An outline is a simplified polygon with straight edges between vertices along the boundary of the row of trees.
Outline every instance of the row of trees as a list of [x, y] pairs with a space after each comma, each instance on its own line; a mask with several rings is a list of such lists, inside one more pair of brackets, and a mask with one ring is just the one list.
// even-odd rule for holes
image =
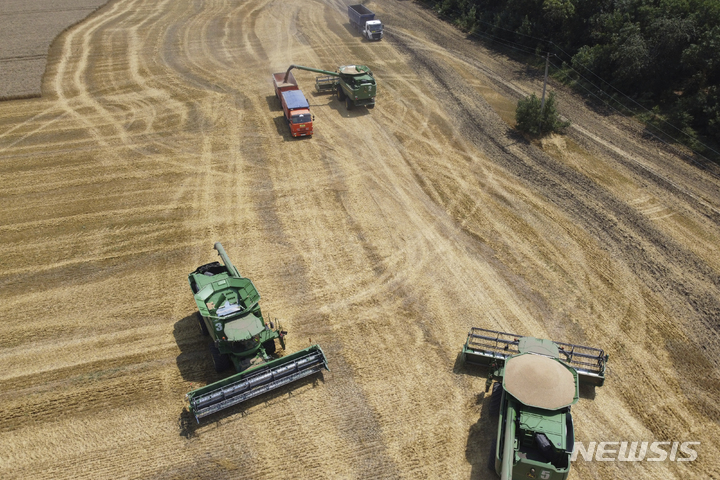
[[537, 53], [551, 51], [564, 63], [564, 71], [576, 81], [589, 81], [601, 85], [607, 95], [627, 105], [637, 102], [655, 113], [646, 119], [660, 126], [666, 119], [684, 134], [664, 125], [663, 130], [676, 137], [682, 137], [695, 148], [704, 151], [697, 140], [714, 145], [720, 144], [720, 1], [716, 0], [426, 0], [442, 15], [451, 17], [462, 28], [515, 47], [521, 47]]

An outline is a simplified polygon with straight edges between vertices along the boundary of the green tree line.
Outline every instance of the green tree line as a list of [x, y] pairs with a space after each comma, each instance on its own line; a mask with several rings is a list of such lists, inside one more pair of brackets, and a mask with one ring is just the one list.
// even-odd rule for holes
[[[720, 145], [720, 0], [427, 0], [429, 4], [443, 16], [451, 17], [461, 28], [514, 47], [519, 46], [538, 53], [550, 51], [565, 63], [565, 72], [574, 76], [573, 80], [583, 82], [583, 78], [601, 86], [609, 96], [620, 97], [626, 96], [654, 113], [644, 117], [652, 125], [659, 125], [668, 134], [704, 153], [709, 153], [698, 140], [714, 146]], [[665, 120], [676, 128], [668, 127]]]

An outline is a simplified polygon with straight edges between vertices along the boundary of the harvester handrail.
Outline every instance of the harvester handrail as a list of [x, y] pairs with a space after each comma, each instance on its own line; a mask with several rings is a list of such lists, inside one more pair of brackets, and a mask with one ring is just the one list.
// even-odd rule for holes
[[260, 302], [258, 301], [247, 307], [237, 311], [233, 312], [227, 316], [214, 315], [208, 311], [208, 314], [204, 316], [210, 319], [225, 321], [228, 321], [228, 317], [232, 317], [233, 320], [237, 318], [243, 317], [247, 315], [247, 313], [251, 312], [254, 307]]

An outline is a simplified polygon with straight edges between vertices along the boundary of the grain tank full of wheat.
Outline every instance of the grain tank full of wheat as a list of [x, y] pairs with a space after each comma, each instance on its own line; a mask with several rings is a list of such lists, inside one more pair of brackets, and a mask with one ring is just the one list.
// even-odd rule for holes
[[318, 344], [279, 358], [274, 357], [278, 342], [284, 351], [286, 333], [278, 324], [265, 320], [260, 309], [260, 295], [250, 279], [241, 276], [230, 260], [221, 244], [217, 242], [214, 247], [223, 261], [202, 265], [188, 275], [188, 279], [198, 311], [198, 320], [202, 334], [210, 337], [209, 349], [217, 372], [222, 372], [232, 367], [237, 373], [219, 381], [187, 393], [189, 411], [199, 419], [327, 368], [327, 359]]
[[574, 446], [574, 431], [571, 407], [578, 401], [580, 382], [600, 387], [605, 381], [605, 369], [608, 356], [600, 349], [558, 342], [479, 328], [472, 328], [462, 351], [463, 362], [489, 368], [486, 392], [492, 388], [488, 414], [498, 418], [496, 438], [490, 449], [489, 467], [504, 480], [524, 480], [530, 478], [546, 480], [564, 480], [568, 478], [572, 451]]

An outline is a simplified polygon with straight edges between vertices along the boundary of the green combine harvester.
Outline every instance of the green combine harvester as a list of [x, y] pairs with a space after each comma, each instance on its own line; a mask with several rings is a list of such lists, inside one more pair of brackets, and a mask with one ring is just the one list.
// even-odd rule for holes
[[324, 353], [318, 345], [275, 359], [270, 356], [276, 352], [276, 338], [285, 349], [284, 337], [287, 333], [280, 326], [264, 320], [259, 305], [260, 296], [252, 281], [241, 276], [229, 259], [220, 242], [214, 245], [224, 264], [214, 262], [199, 267], [187, 276], [199, 311], [199, 321], [202, 334], [212, 338], [210, 349], [215, 369], [219, 373], [232, 367], [239, 373], [188, 393], [189, 409], [198, 422], [202, 418], [239, 403], [328, 368]]
[[370, 109], [374, 108], [377, 89], [375, 78], [368, 66], [356, 65], [339, 66], [336, 72], [297, 65], [290, 65], [285, 76], [286, 82], [290, 71], [294, 68], [324, 74], [324, 76], [316, 77], [316, 91], [321, 92], [328, 92], [333, 93], [337, 92], [338, 98], [341, 102], [345, 102], [346, 108], [350, 110], [356, 106], [365, 106]]
[[503, 480], [535, 478], [545, 480], [566, 480], [570, 469], [570, 459], [575, 442], [571, 406], [578, 401], [580, 382], [602, 387], [605, 379], [605, 370], [608, 356], [600, 349], [556, 342], [473, 327], [461, 352], [464, 362], [489, 368], [486, 392], [493, 386], [489, 407], [491, 416], [499, 416], [496, 442], [491, 449], [489, 466]]

